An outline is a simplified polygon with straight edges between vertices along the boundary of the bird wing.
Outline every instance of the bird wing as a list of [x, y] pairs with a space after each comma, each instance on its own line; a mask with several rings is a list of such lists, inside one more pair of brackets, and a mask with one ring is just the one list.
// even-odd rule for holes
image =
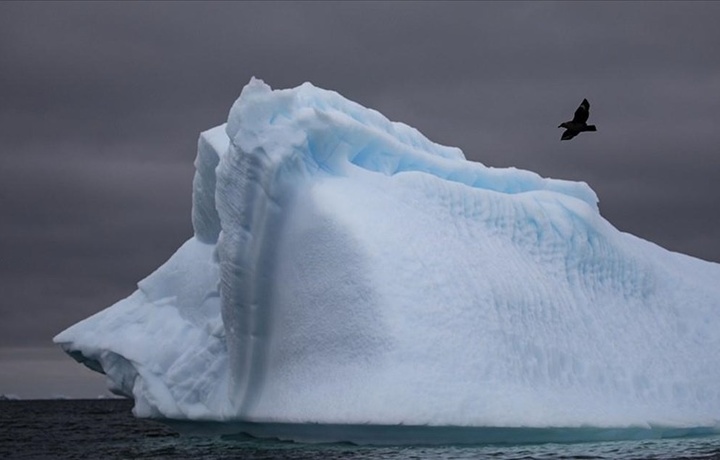
[[567, 129], [562, 133], [561, 140], [569, 140], [575, 137], [578, 133], [578, 131]]
[[575, 123], [586, 123], [589, 117], [589, 109], [590, 105], [587, 99], [583, 99], [583, 101], [575, 112], [572, 122]]

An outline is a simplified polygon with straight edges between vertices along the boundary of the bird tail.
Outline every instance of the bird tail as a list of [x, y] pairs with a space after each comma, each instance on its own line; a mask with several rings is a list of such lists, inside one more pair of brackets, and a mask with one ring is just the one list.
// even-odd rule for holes
[[589, 131], [597, 131], [596, 126], [594, 125], [587, 125], [586, 129], [584, 130]]

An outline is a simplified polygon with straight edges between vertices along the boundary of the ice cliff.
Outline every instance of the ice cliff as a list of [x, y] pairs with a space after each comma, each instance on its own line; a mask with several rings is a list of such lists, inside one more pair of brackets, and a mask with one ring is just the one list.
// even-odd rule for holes
[[227, 124], [201, 133], [195, 167], [192, 218], [195, 234], [168, 261], [140, 283], [136, 293], [57, 335], [54, 341], [79, 361], [107, 375], [111, 390], [134, 398], [136, 415], [180, 419], [293, 423], [534, 427], [716, 426], [720, 417], [720, 265], [675, 253], [616, 229], [598, 213], [596, 194], [584, 183], [546, 179], [526, 170], [492, 168], [467, 160], [459, 149], [434, 144], [414, 129], [308, 83], [294, 89], [276, 90], [253, 78], [232, 107]]

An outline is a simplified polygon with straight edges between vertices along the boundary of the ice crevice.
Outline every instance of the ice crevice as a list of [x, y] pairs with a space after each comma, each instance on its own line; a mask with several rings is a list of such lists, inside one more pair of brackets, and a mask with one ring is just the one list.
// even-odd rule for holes
[[545, 178], [516, 168], [494, 168], [466, 160], [461, 150], [436, 144], [409, 126], [387, 120], [382, 114], [307, 83], [293, 89], [275, 90], [253, 78], [230, 109], [227, 123], [200, 134], [193, 183], [193, 236], [162, 266], [140, 283], [136, 293], [60, 333], [54, 340], [79, 361], [106, 374], [114, 391], [134, 397], [136, 415], [233, 423], [388, 425], [476, 427], [715, 427], [720, 417], [720, 276], [719, 265], [673, 252], [616, 229], [599, 213], [597, 196], [586, 183]]

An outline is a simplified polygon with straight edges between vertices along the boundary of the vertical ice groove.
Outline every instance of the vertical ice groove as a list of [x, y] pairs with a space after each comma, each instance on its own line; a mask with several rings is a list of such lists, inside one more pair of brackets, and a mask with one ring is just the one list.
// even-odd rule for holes
[[[227, 154], [221, 159], [217, 169], [217, 181], [216, 202], [222, 230], [218, 241], [217, 252], [221, 270], [222, 318], [229, 332], [226, 336], [228, 343], [231, 383], [231, 399], [240, 415], [248, 412], [263, 381], [263, 358], [267, 347], [269, 318], [273, 313], [269, 311], [270, 285], [273, 278], [275, 237], [280, 228], [282, 202], [284, 194], [282, 174], [301, 165], [293, 160], [295, 145], [263, 146], [257, 140], [258, 132], [241, 125], [239, 130], [246, 145], [254, 145], [253, 150], [246, 150], [237, 142], [238, 136], [231, 137]], [[269, 123], [276, 118], [274, 114], [264, 113]]]
[[217, 252], [221, 270], [221, 310], [223, 321], [229, 331], [226, 335], [230, 360], [231, 376], [231, 399], [238, 408], [247, 397], [249, 376], [254, 346], [250, 339], [254, 319], [251, 305], [256, 302], [254, 285], [258, 269], [255, 258], [258, 254], [253, 250], [262, 236], [257, 227], [263, 218], [263, 191], [257, 182], [257, 176], [263, 171], [254, 171], [258, 166], [261, 152], [254, 152], [254, 158], [232, 146], [229, 154], [221, 161], [217, 178], [217, 206], [222, 225], [222, 232], [219, 238]]

